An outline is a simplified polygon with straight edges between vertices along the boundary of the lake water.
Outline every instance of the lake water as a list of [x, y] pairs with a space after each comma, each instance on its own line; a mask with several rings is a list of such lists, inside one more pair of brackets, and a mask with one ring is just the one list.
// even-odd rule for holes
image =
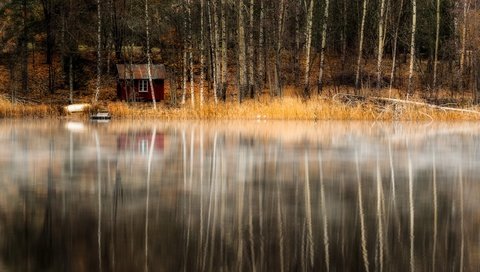
[[480, 271], [480, 125], [476, 123], [406, 123], [241, 121], [231, 122], [171, 122], [113, 121], [108, 123], [2, 120], [0, 127], [0, 271], [350, 271]]

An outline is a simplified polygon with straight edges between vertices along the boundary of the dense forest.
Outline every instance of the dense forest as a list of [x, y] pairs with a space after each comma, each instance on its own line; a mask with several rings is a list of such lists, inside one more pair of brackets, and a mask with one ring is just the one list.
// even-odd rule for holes
[[66, 96], [71, 103], [80, 94], [90, 93], [96, 101], [104, 86], [115, 82], [115, 64], [165, 63], [169, 77], [169, 100], [174, 103], [235, 100], [240, 102], [263, 95], [278, 96], [295, 95], [305, 98], [318, 94], [332, 95], [339, 92], [360, 95], [414, 95], [434, 100], [440, 97], [465, 98], [477, 103], [480, 84], [480, 1], [474, 0], [253, 0], [3, 0], [0, 4], [0, 41], [2, 49], [0, 59], [3, 93], [10, 97], [27, 97], [34, 91], [50, 95]]

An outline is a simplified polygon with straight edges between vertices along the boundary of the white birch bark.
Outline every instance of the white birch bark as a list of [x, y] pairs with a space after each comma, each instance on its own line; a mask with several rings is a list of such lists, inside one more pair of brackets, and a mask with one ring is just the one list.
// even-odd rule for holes
[[[186, 100], [187, 79], [187, 49], [188, 51], [187, 44], [187, 37], [186, 39], [187, 31], [187, 17], [188, 16], [184, 15], [183, 30], [184, 30], [183, 35], [183, 49], [182, 70], [182, 92], [181, 105], [185, 104]], [[186, 6], [187, 5], [186, 0], [184, 0], [184, 5]]]
[[150, 89], [153, 103], [153, 109], [155, 110], [157, 109], [154, 88], [151, 71], [152, 59], [151, 61], [150, 43], [149, 18], [149, 10], [148, 1], [150, 0], [145, 0], [145, 19], [146, 39], [146, 47], [147, 61], [147, 70]]
[[199, 82], [200, 102], [200, 106], [203, 106], [204, 100], [204, 76], [205, 57], [204, 53], [205, 49], [204, 30], [204, 18], [205, 0], [200, 0], [200, 14], [201, 12], [200, 19], [200, 78]]
[[361, 63], [363, 55], [363, 47], [365, 20], [366, 17], [368, 0], [363, 0], [362, 15], [359, 44], [357, 60], [356, 74], [355, 79], [355, 91], [358, 95], [359, 85], [360, 71], [361, 67]]
[[94, 99], [94, 103], [98, 102], [99, 91], [100, 93], [101, 77], [101, 56], [102, 58], [101, 49], [101, 45], [102, 41], [101, 36], [102, 23], [101, 2], [100, 0], [97, 0], [97, 77], [95, 95]]
[[250, 94], [251, 98], [254, 98], [255, 94], [254, 85], [254, 45], [253, 41], [254, 37], [253, 33], [254, 27], [254, 0], [250, 0], [249, 11], [249, 30], [248, 51], [248, 87]]
[[282, 48], [282, 42], [284, 26], [285, 10], [285, 0], [279, 0], [279, 7], [278, 22], [276, 46], [274, 77], [275, 85], [275, 91], [276, 95], [282, 96], [283, 95], [280, 71], [281, 69], [281, 60], [280, 60]]
[[242, 102], [246, 87], [247, 83], [246, 59], [245, 31], [244, 21], [243, 8], [243, 0], [237, 0], [238, 30], [238, 58], [239, 80], [239, 102]]
[[306, 25], [305, 34], [305, 40], [306, 38], [305, 46], [305, 50], [304, 73], [304, 91], [307, 96], [310, 94], [309, 85], [310, 74], [310, 70], [311, 64], [310, 66], [311, 58], [311, 52], [312, 34], [313, 16], [314, 0], [310, 0], [307, 9]]
[[440, 0], [436, 0], [436, 32], [435, 45], [434, 58], [433, 77], [433, 81], [432, 86], [433, 90], [437, 90], [437, 78], [438, 58], [439, 41], [440, 25], [440, 18], [441, 20], [440, 13]]
[[264, 40], [264, 0], [260, 0], [260, 5], [259, 26], [258, 48], [258, 71], [257, 69], [259, 88], [262, 93], [263, 92], [265, 76], [265, 61]]
[[188, 32], [189, 56], [190, 76], [190, 86], [191, 104], [193, 109], [195, 106], [194, 85], [194, 74], [193, 59], [193, 55], [192, 34], [192, 23], [191, 12], [192, 4], [191, 0], [187, 0], [187, 4], [188, 22]]
[[464, 65], [465, 61], [466, 43], [467, 22], [467, 13], [469, 8], [470, 2], [469, 0], [464, 0], [463, 15], [462, 35], [461, 46], [460, 59], [459, 80], [459, 89], [462, 90], [464, 86], [463, 85], [463, 81]]
[[381, 0], [380, 5], [380, 14], [378, 24], [378, 44], [377, 65], [377, 89], [380, 89], [382, 84], [381, 85], [382, 75], [382, 62], [383, 58], [384, 42], [384, 26], [385, 0]]
[[416, 27], [416, 9], [417, 11], [416, 4], [416, 0], [412, 0], [412, 21], [410, 51], [410, 62], [409, 66], [408, 87], [408, 93], [410, 94], [412, 90], [412, 85], [414, 68], [415, 56], [415, 47]]
[[227, 70], [228, 66], [227, 61], [227, 31], [226, 10], [225, 1], [227, 0], [221, 0], [221, 7], [220, 15], [221, 24], [220, 41], [217, 40], [217, 45], [221, 43], [221, 47], [218, 47], [220, 51], [217, 53], [219, 60], [218, 64], [217, 64], [219, 76], [221, 79], [221, 91], [222, 99], [226, 99], [227, 79], [228, 81], [227, 74], [228, 76]]
[[326, 41], [327, 31], [329, 12], [329, 5], [330, 1], [329, 0], [325, 0], [325, 6], [323, 22], [322, 27], [322, 39], [321, 44], [320, 61], [319, 74], [318, 87], [318, 91], [319, 95], [320, 93], [323, 89], [323, 76], [324, 72], [325, 54]]
[[401, 19], [402, 12], [403, 8], [404, 0], [400, 0], [400, 8], [396, 24], [393, 40], [392, 61], [391, 71], [390, 73], [389, 94], [389, 98], [391, 98], [392, 93], [392, 89], [394, 80], [396, 64], [397, 47], [398, 39], [398, 35]]

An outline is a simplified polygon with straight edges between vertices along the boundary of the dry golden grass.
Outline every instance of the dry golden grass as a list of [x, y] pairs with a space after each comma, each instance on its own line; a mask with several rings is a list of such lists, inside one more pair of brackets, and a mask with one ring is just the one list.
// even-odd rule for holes
[[305, 101], [301, 99], [292, 97], [285, 97], [262, 102], [250, 100], [240, 104], [236, 102], [219, 103], [207, 102], [203, 106], [197, 105], [193, 107], [188, 103], [180, 108], [170, 107], [160, 104], [157, 110], [153, 110], [150, 105], [144, 104], [140, 106], [130, 106], [124, 103], [107, 103], [107, 108], [114, 118], [184, 120], [253, 120], [257, 119], [266, 120], [378, 120], [387, 121], [391, 120], [414, 121], [425, 121], [436, 120], [440, 121], [457, 120], [480, 120], [480, 114], [447, 111], [420, 106], [397, 104], [379, 105], [371, 102], [347, 104], [330, 98], [322, 97], [315, 97]]
[[9, 101], [2, 98], [0, 98], [0, 118], [40, 118], [57, 117], [62, 115], [61, 110], [55, 107], [46, 105], [27, 105], [19, 103], [13, 104]]

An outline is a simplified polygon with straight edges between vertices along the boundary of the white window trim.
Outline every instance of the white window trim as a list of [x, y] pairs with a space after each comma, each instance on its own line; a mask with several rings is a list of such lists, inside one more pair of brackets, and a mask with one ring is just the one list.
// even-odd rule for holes
[[140, 80], [139, 83], [139, 92], [144, 93], [148, 92], [148, 80]]

